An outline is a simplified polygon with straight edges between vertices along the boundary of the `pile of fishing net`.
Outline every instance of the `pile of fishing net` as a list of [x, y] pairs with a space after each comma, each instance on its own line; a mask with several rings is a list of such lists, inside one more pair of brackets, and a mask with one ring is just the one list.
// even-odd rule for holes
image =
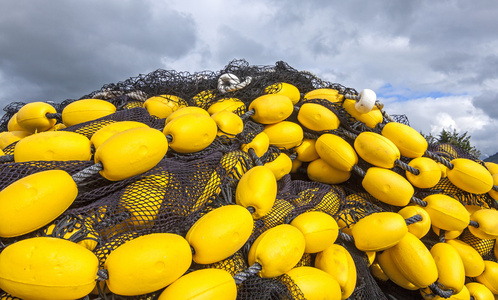
[[322, 80], [309, 72], [297, 70], [280, 61], [273, 66], [253, 66], [242, 60], [234, 60], [218, 72], [190, 73], [160, 70], [106, 86], [77, 100], [54, 102], [9, 103], [0, 122], [0, 231], [0, 295], [2, 299], [439, 299], [493, 299], [498, 293], [498, 267], [495, 243], [498, 233], [497, 189], [498, 165], [484, 162], [449, 144], [428, 144], [404, 115], [389, 115], [371, 90], [358, 91]]

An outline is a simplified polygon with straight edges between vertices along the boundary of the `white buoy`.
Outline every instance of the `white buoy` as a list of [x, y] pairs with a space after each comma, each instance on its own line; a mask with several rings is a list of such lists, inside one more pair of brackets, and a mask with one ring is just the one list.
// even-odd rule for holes
[[358, 98], [356, 99], [355, 108], [358, 112], [363, 114], [366, 113], [370, 112], [373, 108], [376, 102], [376, 94], [373, 90], [369, 89], [365, 89], [360, 92], [360, 93]]

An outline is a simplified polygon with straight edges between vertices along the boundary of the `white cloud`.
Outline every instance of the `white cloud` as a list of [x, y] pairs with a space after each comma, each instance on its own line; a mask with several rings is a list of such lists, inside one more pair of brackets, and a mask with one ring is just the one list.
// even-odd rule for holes
[[389, 101], [385, 103], [385, 110], [390, 114], [403, 114], [407, 116], [410, 122], [411, 127], [422, 133], [437, 136], [443, 129], [450, 130], [456, 129], [460, 133], [468, 132], [471, 137], [470, 141], [472, 145], [482, 152], [484, 158], [496, 152], [496, 139], [498, 135], [493, 128], [497, 128], [498, 121], [490, 117], [481, 109], [474, 106], [472, 97], [468, 96], [447, 96], [449, 97], [431, 98], [422, 98], [409, 100], [401, 102]]

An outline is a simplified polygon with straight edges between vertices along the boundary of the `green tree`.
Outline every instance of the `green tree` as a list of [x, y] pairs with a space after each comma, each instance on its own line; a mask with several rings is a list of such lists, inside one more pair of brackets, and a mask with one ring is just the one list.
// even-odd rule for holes
[[424, 137], [430, 144], [439, 143], [447, 143], [458, 147], [476, 157], [480, 157], [481, 153], [478, 149], [471, 145], [470, 140], [471, 136], [466, 132], [460, 134], [454, 128], [453, 131], [447, 130], [443, 128], [437, 137], [433, 136], [432, 134], [426, 135], [421, 133]]

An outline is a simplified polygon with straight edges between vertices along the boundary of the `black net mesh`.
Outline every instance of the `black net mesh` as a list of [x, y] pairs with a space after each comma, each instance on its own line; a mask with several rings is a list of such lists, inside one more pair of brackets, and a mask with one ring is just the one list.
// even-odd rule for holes
[[[273, 161], [282, 153], [296, 159], [295, 149], [282, 149], [272, 145], [261, 158], [241, 150], [241, 146], [250, 142], [266, 127], [254, 121], [248, 108], [252, 100], [264, 94], [267, 87], [280, 82], [290, 83], [299, 89], [302, 99], [304, 94], [318, 88], [336, 89], [341, 95], [359, 95], [354, 89], [324, 81], [311, 73], [294, 69], [284, 62], [278, 62], [273, 66], [251, 66], [244, 60], [233, 60], [221, 71], [190, 73], [160, 70], [115, 83], [105, 85], [100, 89], [85, 95], [79, 99], [96, 98], [111, 102], [118, 110], [114, 113], [99, 119], [75, 125], [61, 130], [79, 133], [89, 138], [98, 130], [110, 124], [121, 121], [137, 121], [159, 130], [164, 128], [166, 120], [150, 115], [143, 103], [151, 96], [177, 96], [182, 105], [205, 108], [226, 98], [235, 98], [245, 103], [234, 112], [243, 119], [243, 131], [234, 137], [219, 136], [204, 150], [190, 154], [178, 153], [169, 148], [165, 158], [149, 171], [120, 181], [110, 181], [97, 174], [89, 176], [78, 185], [78, 196], [69, 208], [52, 222], [37, 230], [18, 237], [0, 239], [0, 250], [20, 240], [37, 236], [49, 236], [67, 239], [82, 245], [93, 251], [99, 259], [101, 268], [109, 254], [122, 244], [146, 234], [164, 232], [184, 236], [199, 218], [215, 208], [235, 203], [235, 193], [238, 182], [247, 171], [256, 165]], [[336, 243], [346, 248], [353, 258], [357, 272], [356, 288], [349, 299], [421, 299], [419, 291], [407, 291], [390, 282], [373, 279], [365, 252], [358, 250], [347, 234], [349, 228], [364, 217], [376, 212], [397, 211], [401, 208], [385, 204], [369, 194], [362, 187], [363, 174], [353, 171], [348, 181], [335, 185], [311, 181], [305, 172], [309, 162], [302, 162], [301, 166], [278, 181], [278, 193], [274, 204], [269, 213], [254, 222], [253, 232], [243, 248], [222, 261], [207, 265], [192, 263], [189, 271], [206, 268], [222, 269], [234, 276], [249, 269], [248, 254], [250, 246], [265, 231], [281, 224], [288, 224], [296, 217], [308, 211], [320, 211], [332, 216], [341, 226], [341, 234]], [[285, 274], [275, 278], [262, 278], [256, 275], [250, 276], [237, 286], [237, 299], [304, 299], [304, 295], [290, 277]], [[383, 123], [394, 122], [410, 125], [406, 115], [386, 115], [373, 129], [353, 118], [342, 106], [341, 102], [334, 103], [324, 99], [306, 99], [310, 103], [316, 103], [333, 112], [340, 119], [340, 127], [335, 130], [317, 132], [303, 127], [304, 137], [314, 139], [325, 133], [337, 134], [352, 145], [356, 135], [364, 131], [381, 132]], [[61, 169], [73, 175], [93, 165], [94, 161], [37, 161], [24, 163], [4, 162], [0, 164], [0, 190], [28, 175], [46, 170]], [[462, 204], [471, 204], [483, 207], [496, 207], [496, 202], [487, 194], [471, 194], [460, 189], [443, 177], [436, 186], [430, 189], [415, 189], [415, 196], [421, 198], [434, 193], [442, 193], [458, 199]], [[470, 154], [450, 144], [431, 144], [427, 150], [449, 161], [455, 158], [466, 158], [482, 163]], [[459, 238], [474, 247], [485, 259], [496, 260], [493, 252], [495, 240], [481, 240], [466, 230]], [[114, 295], [101, 283], [100, 289], [87, 297], [94, 299], [157, 299], [162, 290], [148, 294], [130, 297]], [[224, 91], [220, 86], [219, 77], [229, 72], [248, 84], [240, 88]], [[26, 103], [13, 101], [4, 108], [5, 113], [0, 120], [0, 130], [6, 131], [9, 120]], [[296, 266], [314, 266], [315, 254], [305, 254]], [[59, 103], [49, 102], [60, 115], [67, 105], [77, 100], [69, 99]], [[422, 239], [429, 248], [440, 239], [432, 231]], [[287, 120], [298, 123], [297, 114], [304, 101], [299, 101]], [[364, 171], [373, 166], [359, 157], [357, 168]], [[3, 148], [5, 154], [14, 155], [16, 141]], [[391, 170], [405, 177], [405, 170], [397, 166]], [[282, 85], [274, 85], [271, 92], [278, 92]], [[1, 299], [18, 299], [3, 293]], [[401, 156], [401, 161], [407, 163], [411, 160]]]

